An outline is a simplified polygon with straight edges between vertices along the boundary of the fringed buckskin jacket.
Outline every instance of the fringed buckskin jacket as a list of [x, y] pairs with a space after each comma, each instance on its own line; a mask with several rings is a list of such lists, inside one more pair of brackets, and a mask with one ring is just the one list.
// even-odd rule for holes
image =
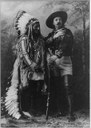
[[[36, 41], [38, 42], [32, 41], [30, 39], [30, 43], [27, 37], [25, 35], [22, 39], [21, 37], [18, 44], [18, 54], [20, 69], [20, 79], [23, 86], [23, 87], [26, 86], [27, 86], [28, 82], [28, 80], [43, 80], [44, 78], [44, 52], [45, 54], [44, 50], [45, 52], [44, 47], [44, 41], [42, 36], [39, 36], [38, 40]], [[31, 65], [34, 61], [37, 65], [35, 69], [33, 69], [32, 70]]]
[[[29, 41], [27, 36], [22, 36], [19, 40], [17, 44], [17, 59], [15, 61], [13, 68], [11, 83], [11, 85], [8, 89], [6, 93], [5, 104], [6, 109], [9, 115], [17, 119], [19, 119], [21, 116], [22, 110], [21, 105], [20, 92], [21, 92], [20, 90], [27, 86], [29, 86], [29, 80], [44, 80], [44, 52], [45, 54], [44, 45], [44, 40], [42, 36], [40, 35], [37, 42], [32, 41]], [[37, 64], [36, 69], [33, 69], [32, 70], [31, 65], [34, 61]]]
[[[24, 87], [29, 86], [29, 80], [36, 80], [36, 81], [40, 80], [44, 80], [44, 57], [45, 51], [44, 44], [44, 40], [39, 30], [39, 34], [37, 34], [37, 41], [35, 41], [33, 34], [34, 34], [33, 25], [37, 23], [39, 24], [39, 23], [38, 19], [34, 18], [35, 17], [22, 10], [20, 10], [17, 14], [14, 23], [16, 25], [14, 25], [18, 35], [18, 42], [16, 47], [17, 51], [17, 57], [14, 64], [12, 73], [11, 84], [6, 93], [5, 102], [5, 107], [9, 115], [17, 119], [21, 119], [19, 118], [22, 117], [22, 113], [21, 102], [21, 92]], [[36, 66], [33, 65], [35, 64]]]

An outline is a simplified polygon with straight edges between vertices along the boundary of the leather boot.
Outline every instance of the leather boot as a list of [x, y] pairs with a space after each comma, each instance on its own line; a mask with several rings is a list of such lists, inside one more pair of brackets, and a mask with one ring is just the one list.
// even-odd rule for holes
[[75, 117], [73, 113], [73, 99], [72, 90], [72, 86], [70, 84], [69, 80], [69, 76], [64, 76], [64, 81], [66, 93], [67, 101], [68, 99], [68, 107], [69, 105], [68, 110], [69, 118], [68, 116], [69, 121], [74, 121], [75, 119]]

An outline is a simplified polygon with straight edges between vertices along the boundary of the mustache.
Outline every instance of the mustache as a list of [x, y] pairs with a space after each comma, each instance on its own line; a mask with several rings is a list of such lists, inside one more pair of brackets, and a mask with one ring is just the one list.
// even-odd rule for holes
[[62, 25], [62, 23], [58, 22], [57, 25]]

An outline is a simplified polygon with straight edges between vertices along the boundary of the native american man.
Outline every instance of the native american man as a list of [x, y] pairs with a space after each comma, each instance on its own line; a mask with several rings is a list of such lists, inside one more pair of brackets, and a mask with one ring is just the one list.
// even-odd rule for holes
[[[5, 105], [9, 115], [13, 116], [14, 118], [19, 119], [23, 116], [25, 115], [29, 117], [31, 117], [31, 114], [27, 113], [29, 112], [31, 100], [30, 100], [33, 95], [34, 91], [37, 87], [37, 82], [39, 86], [39, 90], [41, 90], [44, 83], [44, 50], [44, 41], [43, 37], [40, 32], [40, 24], [38, 20], [24, 11], [19, 11], [16, 17], [15, 22], [15, 27], [18, 33], [18, 42], [16, 46], [17, 50], [17, 58], [15, 61], [12, 75], [11, 84], [7, 92], [7, 95], [5, 101]], [[24, 99], [24, 94], [21, 92], [26, 92], [25, 97]], [[23, 94], [23, 99], [22, 97]], [[25, 108], [24, 106], [25, 104]]]

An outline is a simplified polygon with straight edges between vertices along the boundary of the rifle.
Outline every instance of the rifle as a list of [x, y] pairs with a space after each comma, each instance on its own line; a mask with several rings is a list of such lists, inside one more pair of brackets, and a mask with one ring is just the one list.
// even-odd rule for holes
[[[50, 95], [50, 67], [47, 61], [47, 69], [48, 81], [48, 90], [47, 97], [47, 101], [46, 108], [47, 106], [46, 111], [46, 120], [48, 120], [49, 107]], [[52, 53], [50, 49], [48, 47], [48, 50], [50, 54], [51, 56], [52, 54]]]
[[47, 106], [46, 111], [46, 120], [48, 120], [48, 116], [49, 108], [50, 94], [50, 68], [48, 64], [47, 63], [47, 68], [48, 80], [48, 90], [47, 97], [47, 101], [46, 108]]

